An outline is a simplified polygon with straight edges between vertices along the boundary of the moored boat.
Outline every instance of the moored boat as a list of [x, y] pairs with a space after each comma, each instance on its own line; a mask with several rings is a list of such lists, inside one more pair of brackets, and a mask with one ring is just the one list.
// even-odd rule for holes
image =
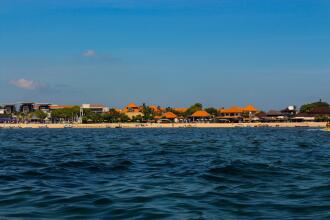
[[64, 128], [72, 128], [74, 127], [70, 124], [66, 124], [65, 123]]
[[326, 128], [323, 130], [330, 131], [330, 122], [329, 121], [326, 125]]

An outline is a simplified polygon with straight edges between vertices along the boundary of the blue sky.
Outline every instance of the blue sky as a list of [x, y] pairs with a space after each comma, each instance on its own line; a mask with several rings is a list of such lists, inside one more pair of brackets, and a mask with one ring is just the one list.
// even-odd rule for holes
[[303, 103], [323, 99], [330, 102], [330, 1], [323, 0], [186, 0], [20, 0], [1, 0], [0, 8], [0, 103], [26, 101], [54, 102], [59, 104], [102, 103], [112, 106], [121, 107], [129, 102], [156, 104], [167, 106], [183, 107], [201, 101], [205, 106], [224, 107], [235, 105], [245, 105], [251, 103], [262, 109], [281, 108], [291, 104], [299, 105]]

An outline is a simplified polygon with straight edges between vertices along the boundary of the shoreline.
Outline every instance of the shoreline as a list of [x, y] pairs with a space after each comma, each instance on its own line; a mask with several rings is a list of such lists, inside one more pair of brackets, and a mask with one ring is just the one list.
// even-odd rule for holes
[[171, 123], [167, 124], [151, 123], [110, 123], [88, 124], [26, 124], [22, 123], [16, 124], [0, 124], [0, 128], [28, 128], [37, 129], [48, 128], [52, 129], [75, 128], [81, 129], [85, 128], [94, 129], [98, 128], [102, 129], [107, 128], [244, 128], [249, 127], [256, 128], [260, 127], [281, 128], [309, 127], [310, 128], [326, 128], [326, 122], [278, 122], [280, 123], [272, 122], [269, 123]]

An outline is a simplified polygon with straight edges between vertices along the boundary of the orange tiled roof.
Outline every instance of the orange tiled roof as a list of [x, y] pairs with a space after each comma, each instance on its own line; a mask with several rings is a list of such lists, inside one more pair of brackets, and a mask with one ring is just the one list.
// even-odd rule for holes
[[138, 108], [138, 107], [135, 103], [131, 103], [127, 105], [126, 108]]
[[153, 105], [152, 105], [148, 107], [150, 108], [150, 109], [155, 112], [160, 112], [161, 110], [157, 107], [159, 106]]
[[167, 119], [173, 119], [177, 118], [177, 115], [171, 112], [167, 112], [163, 114], [163, 118], [164, 117]]
[[258, 110], [252, 105], [247, 105], [244, 109], [244, 111], [251, 112], [257, 112]]
[[208, 113], [205, 111], [197, 111], [193, 114], [191, 115], [194, 117], [209, 117], [210, 116], [209, 113]]
[[134, 103], [131, 103], [127, 105], [122, 111], [125, 113], [130, 112], [128, 111], [132, 110], [132, 112], [139, 112], [140, 110], [138, 106]]
[[228, 109], [221, 109], [220, 112], [223, 113], [241, 113], [243, 112], [243, 108], [242, 108], [238, 106], [234, 106]]
[[187, 111], [189, 109], [187, 108], [174, 108], [174, 110], [180, 113], [183, 113]]

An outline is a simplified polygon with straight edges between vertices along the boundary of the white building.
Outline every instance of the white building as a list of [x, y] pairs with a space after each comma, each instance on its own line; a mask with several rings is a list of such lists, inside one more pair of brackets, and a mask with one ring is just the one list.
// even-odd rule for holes
[[109, 107], [107, 107], [101, 104], [82, 104], [81, 107], [82, 110], [87, 109], [88, 109], [93, 112], [95, 113], [99, 113], [100, 114], [106, 112], [107, 112], [109, 111]]

